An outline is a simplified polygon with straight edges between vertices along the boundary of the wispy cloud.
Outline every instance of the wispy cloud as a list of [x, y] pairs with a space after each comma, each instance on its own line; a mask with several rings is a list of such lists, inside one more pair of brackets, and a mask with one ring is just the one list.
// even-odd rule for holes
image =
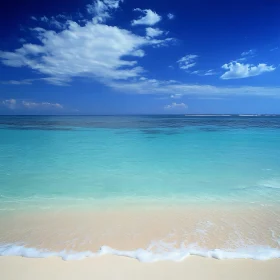
[[145, 80], [123, 81], [112, 81], [107, 85], [116, 90], [122, 92], [132, 93], [137, 94], [147, 94], [164, 95], [168, 95], [168, 96], [177, 94], [191, 96], [201, 96], [224, 97], [240, 95], [271, 96], [280, 97], [280, 87], [263, 87], [249, 86], [229, 87], [216, 86], [204, 84], [205, 85], [182, 83], [177, 81], [171, 80], [163, 80], [147, 79]]
[[27, 79], [19, 80], [4, 80], [0, 81], [0, 84], [9, 85], [32, 85], [34, 82], [39, 81], [44, 81], [53, 85], [62, 86], [68, 86], [71, 80], [71, 79], [55, 77], [48, 77], [46, 78]]
[[37, 109], [41, 110], [52, 109], [56, 109], [60, 110], [64, 108], [63, 105], [62, 105], [58, 103], [42, 102], [36, 102], [23, 100], [11, 99], [6, 99], [8, 100], [3, 100], [0, 104], [3, 106], [8, 108], [12, 110], [19, 109]]
[[146, 29], [146, 34], [147, 36], [153, 38], [151, 37], [156, 37], [161, 35], [165, 32], [163, 31], [158, 28], [155, 28], [149, 27], [147, 28]]
[[167, 15], [168, 19], [172, 20], [172, 18], [173, 20], [175, 16], [173, 15], [175, 14], [170, 13], [168, 14]]
[[235, 62], [243, 62], [248, 60], [256, 56], [257, 52], [255, 49], [250, 49], [250, 50], [242, 52], [239, 58], [235, 60], [237, 61]]
[[175, 99], [180, 99], [182, 96], [182, 94], [172, 94], [170, 97], [170, 98]]
[[119, 8], [119, 6], [122, 1], [123, 0], [96, 0], [98, 1], [94, 1], [92, 4], [88, 4], [86, 8], [88, 13], [89, 14], [93, 16], [94, 16], [93, 21], [96, 23], [101, 23], [105, 22], [108, 18], [110, 18], [113, 11]]
[[67, 24], [67, 21], [71, 19], [70, 17], [66, 17], [65, 15], [59, 15], [50, 17], [45, 16], [37, 17], [31, 16], [31, 19], [35, 21], [44, 23], [47, 25], [56, 29], [62, 29], [66, 28]]
[[248, 56], [252, 56], [256, 54], [256, 50], [252, 49], [250, 49], [250, 50], [242, 52], [241, 55], [243, 57]]
[[276, 47], [269, 50], [272, 52], [273, 51], [279, 50], [279, 47]]
[[133, 10], [136, 11], [140, 12], [145, 15], [139, 17], [138, 19], [132, 21], [132, 25], [150, 25], [150, 26], [154, 25], [160, 21], [161, 20], [161, 16], [160, 16], [155, 12], [149, 9], [147, 9], [143, 10], [138, 8]]
[[206, 76], [210, 76], [218, 74], [214, 71], [216, 70], [210, 69], [212, 70], [208, 70], [203, 74]]
[[2, 105], [12, 110], [16, 108], [17, 102], [15, 99], [6, 99], [8, 100], [3, 100], [1, 103]]
[[25, 108], [32, 109], [37, 108], [44, 109], [48, 109], [52, 108], [57, 109], [63, 109], [63, 106], [61, 104], [57, 103], [41, 102], [36, 102], [22, 101], [21, 103]]
[[196, 64], [195, 59], [198, 58], [198, 55], [188, 54], [190, 55], [187, 55], [179, 59], [177, 62], [179, 64], [179, 68], [184, 70], [188, 70], [190, 68], [194, 67]]
[[33, 83], [34, 79], [25, 79], [21, 80], [14, 80], [0, 81], [0, 84], [13, 85], [31, 85]]
[[193, 74], [201, 76], [210, 76], [217, 75], [217, 72], [215, 70], [212, 69], [208, 70], [204, 71], [206, 70], [197, 70], [190, 73]]
[[165, 106], [164, 107], [165, 110], [180, 109], [187, 109], [187, 105], [184, 103], [178, 103], [174, 102], [170, 104]]
[[221, 67], [226, 70], [227, 70], [221, 77], [221, 79], [238, 79], [251, 77], [260, 75], [267, 72], [271, 72], [275, 70], [276, 68], [272, 65], [270, 66], [264, 63], [256, 65], [257, 66], [250, 64], [244, 64], [237, 62], [231, 62], [227, 64], [225, 64]]

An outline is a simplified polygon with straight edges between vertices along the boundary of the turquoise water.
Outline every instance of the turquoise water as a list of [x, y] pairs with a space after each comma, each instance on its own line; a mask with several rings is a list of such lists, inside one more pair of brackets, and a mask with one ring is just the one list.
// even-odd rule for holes
[[[263, 259], [280, 258], [280, 116], [182, 116], [0, 116], [0, 256], [11, 255], [33, 257], [59, 256], [65, 259], [78, 259], [108, 254], [127, 256], [144, 261], [169, 260], [181, 260], [190, 255], [195, 255], [218, 258], [244, 258]], [[114, 207], [136, 206], [136, 212]], [[153, 211], [148, 207], [160, 204], [159, 211]], [[75, 211], [91, 209], [96, 206], [100, 211]], [[142, 238], [146, 238], [146, 247], [141, 243]], [[194, 207], [172, 207], [177, 205]]]
[[81, 201], [90, 205], [104, 200], [133, 202], [142, 201], [170, 201], [187, 204], [193, 202], [210, 203], [220, 201], [267, 203], [280, 203], [280, 117], [259, 116], [255, 117], [229, 116], [202, 117], [174, 116], [45, 116], [1, 116], [0, 121], [0, 209], [6, 210], [17, 206], [24, 208], [39, 204], [45, 206], [62, 203], [71, 204]]

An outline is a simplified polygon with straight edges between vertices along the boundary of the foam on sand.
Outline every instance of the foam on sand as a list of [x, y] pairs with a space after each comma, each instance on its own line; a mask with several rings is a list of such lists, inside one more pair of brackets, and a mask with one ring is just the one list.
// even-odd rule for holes
[[136, 259], [142, 262], [152, 262], [168, 260], [171, 261], [181, 261], [190, 256], [196, 256], [219, 259], [243, 259], [266, 260], [280, 258], [280, 250], [275, 248], [258, 246], [253, 246], [245, 248], [236, 249], [232, 251], [217, 249], [211, 250], [196, 248], [193, 246], [177, 248], [164, 252], [153, 252], [148, 249], [140, 249], [129, 251], [125, 251], [114, 249], [108, 246], [102, 246], [98, 252], [85, 251], [83, 252], [66, 251], [54, 252], [46, 250], [41, 250], [34, 248], [28, 248], [21, 245], [7, 244], [0, 246], [0, 256], [18, 256], [30, 258], [38, 258], [59, 257], [66, 261], [69, 260], [80, 260], [85, 258], [96, 257], [104, 255], [112, 255], [126, 257]]

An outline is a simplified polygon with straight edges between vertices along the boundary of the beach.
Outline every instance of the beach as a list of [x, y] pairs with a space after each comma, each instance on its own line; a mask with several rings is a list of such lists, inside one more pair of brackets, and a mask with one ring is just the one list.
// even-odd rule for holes
[[233, 1], [189, 0], [166, 1], [90, 0], [20, 0], [16, 1], [2, 1], [0, 12], [0, 129], [0, 280], [280, 280], [280, 46], [279, 42], [280, 0]]
[[80, 261], [72, 261], [66, 262], [56, 258], [44, 259], [30, 259], [18, 257], [0, 257], [0, 264], [1, 278], [9, 280], [33, 280], [37, 279], [46, 280], [52, 279], [55, 280], [65, 279], [72, 280], [81, 279], [85, 280], [96, 279], [104, 280], [117, 279], [127, 280], [132, 279], [138, 280], [147, 279], [174, 279], [174, 277], [179, 280], [190, 279], [205, 280], [203, 279], [216, 280], [220, 280], [224, 279], [233, 280], [239, 279], [254, 280], [262, 280], [266, 279], [273, 280], [278, 280], [280, 271], [280, 260], [263, 261], [247, 260], [225, 260], [223, 261], [198, 257], [191, 257], [181, 262], [166, 261], [154, 263], [142, 263], [135, 260], [122, 257], [110, 256], [105, 256], [94, 259], [88, 259]]
[[259, 119], [231, 116], [201, 118], [180, 116], [136, 116], [130, 117], [5, 117], [0, 124], [0, 279], [78, 279], [82, 274], [84, 279], [143, 279], [171, 279], [175, 274], [177, 279], [235, 279], [277, 279], [279, 273], [280, 243], [280, 198], [279, 133], [280, 121], [279, 117], [263, 117]]
[[[64, 259], [80, 259], [105, 253], [125, 256], [127, 255], [145, 262], [152, 262], [156, 260], [172, 259], [177, 261], [192, 255], [206, 256], [223, 259], [230, 258], [244, 258], [267, 259], [280, 256], [279, 227], [280, 208], [275, 206], [246, 206], [242, 205], [231, 207], [227, 205], [196, 205], [184, 206], [159, 204], [149, 205], [142, 206], [128, 206], [82, 210], [82, 209], [60, 208], [55, 211], [44, 210], [33, 212], [11, 213], [0, 216], [0, 237], [7, 245], [0, 245], [0, 254], [5, 255], [21, 254], [24, 256], [60, 256]], [[28, 248], [34, 248], [30, 255]], [[138, 252], [140, 248], [144, 252]]]

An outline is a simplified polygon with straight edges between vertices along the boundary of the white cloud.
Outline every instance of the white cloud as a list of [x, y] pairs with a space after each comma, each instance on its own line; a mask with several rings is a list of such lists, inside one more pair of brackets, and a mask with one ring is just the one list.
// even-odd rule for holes
[[207, 71], [203, 70], [198, 70], [191, 72], [191, 74], [195, 74], [201, 76], [210, 76], [218, 74], [212, 69], [210, 70], [205, 70]]
[[251, 49], [248, 51], [243, 52], [242, 51], [241, 56], [245, 57], [243, 56], [250, 56], [255, 55], [256, 51], [256, 50]]
[[[102, 82], [109, 80], [127, 79], [139, 76], [145, 70], [137, 64], [137, 60], [145, 55], [143, 48], [149, 46], [167, 46], [172, 40], [172, 38], [164, 38], [160, 40], [149, 37], [143, 37], [135, 34], [130, 31], [113, 26], [97, 23], [91, 20], [81, 25], [72, 20], [68, 20], [66, 25], [63, 30], [59, 31], [37, 27], [32, 29], [34, 35], [41, 42], [38, 44], [24, 43], [22, 47], [11, 52], [7, 51], [0, 51], [0, 61], [7, 66], [16, 67], [27, 67], [45, 76], [39, 79], [55, 85], [67, 85], [75, 77], [83, 77], [94, 78]], [[103, 13], [105, 4], [110, 8], [117, 8], [120, 1], [104, 0], [102, 8], [98, 8], [101, 14]]]
[[211, 70], [207, 70], [204, 74], [206, 76], [210, 76], [218, 74], [212, 69]]
[[146, 27], [146, 34], [147, 36], [153, 38], [151, 37], [156, 37], [162, 35], [164, 32], [161, 30], [157, 28], [148, 27], [147, 29]]
[[71, 80], [66, 78], [62, 78], [52, 77], [48, 77], [46, 78], [28, 79], [18, 80], [14, 80], [0, 81], [0, 84], [9, 85], [30, 85], [34, 83], [32, 82], [39, 81], [45, 81], [51, 84], [61, 86], [67, 86], [68, 84]]
[[61, 104], [57, 103], [41, 102], [40, 103], [36, 102], [22, 101], [21, 103], [25, 108], [32, 109], [36, 108], [43, 109], [63, 109], [63, 106]]
[[42, 110], [47, 109], [63, 109], [63, 107], [62, 105], [58, 103], [40, 102], [33, 102], [29, 101], [12, 99], [7, 99], [9, 100], [3, 100], [0, 104], [2, 103], [2, 105], [12, 110], [17, 109], [38, 109]]
[[256, 50], [252, 49], [250, 49], [250, 50], [242, 52], [241, 54], [241, 58], [236, 59], [236, 62], [240, 62], [245, 61], [256, 56]]
[[173, 15], [175, 14], [170, 13], [167, 15], [168, 19], [172, 20], [172, 18], [173, 20], [175, 16]]
[[187, 105], [184, 103], [179, 103], [173, 102], [172, 104], [164, 106], [164, 109], [168, 110], [173, 109], [187, 109]]
[[179, 64], [179, 68], [185, 70], [186, 70], [195, 66], [196, 64], [195, 59], [199, 57], [196, 55], [189, 54], [191, 55], [187, 55], [178, 60], [177, 63]]
[[35, 79], [24, 79], [22, 80], [12, 80], [4, 81], [0, 81], [0, 84], [15, 85], [31, 85], [34, 80]]
[[201, 75], [201, 71], [197, 70], [192, 72], [190, 73], [192, 74]]
[[142, 16], [138, 19], [132, 21], [132, 25], [150, 25], [150, 26], [154, 25], [160, 21], [161, 20], [161, 16], [160, 16], [155, 12], [149, 9], [141, 10], [143, 9], [136, 8], [138, 9], [134, 9], [134, 11], [138, 11], [145, 15], [143, 16]]
[[172, 94], [170, 97], [170, 98], [175, 99], [180, 99], [182, 96], [182, 94]]
[[45, 16], [41, 17], [40, 20], [44, 22], [48, 22], [48, 18]]
[[45, 78], [41, 78], [40, 80], [46, 81], [47, 83], [58, 86], [68, 86], [71, 81], [72, 80], [68, 77], [49, 77]]
[[66, 28], [67, 24], [67, 20], [71, 18], [69, 18], [63, 15], [56, 15], [58, 16], [54, 16], [50, 17], [44, 16], [36, 18], [37, 17], [31, 17], [32, 20], [42, 22], [45, 24], [46, 24], [51, 27], [54, 27], [56, 29], [62, 29]]
[[231, 62], [227, 64], [223, 64], [222, 68], [228, 71], [221, 76], [221, 79], [237, 79], [244, 78], [261, 75], [262, 74], [266, 72], [271, 72], [277, 69], [273, 66], [269, 66], [266, 64], [260, 64], [256, 66], [251, 64], [244, 64], [236, 62]]
[[126, 30], [99, 24], [88, 23], [83, 27], [74, 22], [70, 22], [68, 28], [60, 33], [44, 30], [39, 31], [37, 36], [43, 45], [26, 44], [13, 52], [0, 52], [0, 56], [3, 64], [14, 67], [20, 67], [25, 66], [37, 71], [50, 77], [45, 79], [68, 80], [73, 77], [89, 76], [102, 78], [119, 79], [125, 79], [136, 76], [144, 70], [136, 64], [138, 63], [134, 60], [124, 59], [123, 56], [137, 57], [141, 57], [145, 54], [140, 48], [141, 46], [157, 44], [164, 41], [151, 40], [136, 35]]
[[122, 0], [96, 0], [98, 1], [94, 1], [92, 4], [88, 4], [86, 8], [89, 14], [94, 16], [93, 21], [96, 23], [100, 23], [105, 22], [105, 20], [111, 17], [111, 12], [114, 10], [119, 8], [120, 2], [122, 2]]
[[270, 52], [275, 51], [279, 49], [279, 47], [276, 47], [269, 50], [272, 51]]
[[280, 96], [280, 87], [255, 87], [251, 86], [231, 87], [220, 87], [211, 85], [203, 84], [205, 85], [193, 84], [181, 83], [176, 81], [170, 80], [156, 80], [154, 79], [150, 80], [148, 79], [139, 81], [135, 79], [134, 81], [112, 81], [107, 85], [115, 90], [119, 91], [123, 93], [145, 94], [166, 95], [170, 96], [176, 94], [201, 97], [209, 96], [214, 97], [223, 97], [239, 95], [269, 96]]
[[4, 106], [12, 110], [16, 108], [16, 103], [18, 102], [14, 99], [7, 99], [9, 100], [4, 100], [1, 102], [3, 106]]

